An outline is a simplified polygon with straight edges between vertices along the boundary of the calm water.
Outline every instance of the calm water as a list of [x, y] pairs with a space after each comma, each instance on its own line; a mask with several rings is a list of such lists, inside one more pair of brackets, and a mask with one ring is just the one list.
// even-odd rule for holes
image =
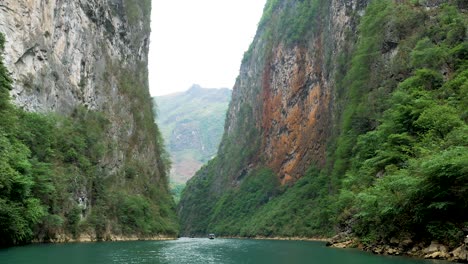
[[119, 242], [61, 244], [33, 245], [0, 250], [0, 264], [71, 264], [120, 263], [132, 264], [151, 263], [189, 264], [226, 263], [280, 263], [290, 264], [299, 263], [322, 264], [411, 264], [450, 263], [448, 262], [418, 260], [401, 257], [390, 257], [378, 256], [362, 252], [358, 250], [338, 249], [327, 248], [324, 243], [318, 242], [246, 240], [236, 239], [217, 239], [211, 240], [204, 238], [193, 239], [184, 238], [174, 241], [156, 241]]

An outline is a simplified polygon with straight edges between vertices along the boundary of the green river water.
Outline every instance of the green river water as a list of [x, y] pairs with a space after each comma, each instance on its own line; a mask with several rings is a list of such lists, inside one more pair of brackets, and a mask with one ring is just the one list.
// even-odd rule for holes
[[272, 264], [277, 263], [292, 264], [299, 263], [322, 264], [414, 264], [445, 263], [449, 262], [422, 260], [400, 257], [378, 256], [352, 249], [339, 249], [327, 248], [323, 242], [256, 240], [230, 239], [183, 238], [171, 241], [106, 242], [94, 243], [52, 244], [40, 244], [9, 248], [0, 250], [0, 264], [72, 264], [123, 263], [127, 264], [156, 263], [180, 264], [189, 263], [193, 264], [222, 263], [265, 263]]

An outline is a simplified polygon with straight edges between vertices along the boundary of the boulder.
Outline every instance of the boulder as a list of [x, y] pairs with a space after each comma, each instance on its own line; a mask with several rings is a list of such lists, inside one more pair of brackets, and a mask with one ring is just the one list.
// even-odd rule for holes
[[468, 249], [466, 245], [463, 245], [450, 252], [451, 257], [450, 258], [451, 261], [468, 262]]
[[448, 253], [448, 250], [446, 246], [437, 242], [438, 241], [432, 241], [430, 245], [426, 248], [423, 249], [423, 253], [426, 254], [431, 254], [437, 252], [441, 252]]
[[426, 254], [424, 257], [424, 258], [429, 259], [448, 259], [450, 256], [451, 255], [446, 252], [436, 251], [438, 252], [434, 252], [430, 254]]
[[371, 248], [372, 253], [376, 254], [380, 254], [379, 255], [383, 253], [384, 251], [383, 247], [379, 246], [376, 246]]
[[425, 244], [423, 242], [419, 242], [421, 243], [414, 244], [411, 249], [410, 251], [413, 252], [423, 252], [421, 251], [425, 248]]
[[390, 245], [398, 245], [400, 242], [400, 240], [394, 237], [393, 236], [390, 240]]
[[346, 248], [351, 246], [353, 242], [353, 240], [349, 240], [347, 241], [341, 242], [332, 244], [331, 247], [338, 248]]
[[400, 247], [407, 248], [413, 244], [413, 242], [411, 238], [408, 238], [401, 240], [399, 244]]
[[[349, 233], [347, 232], [342, 232], [329, 239], [326, 245], [326, 246], [335, 247], [347, 247], [351, 244], [352, 240]], [[349, 242], [349, 245], [346, 244]]]
[[385, 253], [388, 255], [398, 255], [402, 252], [401, 251], [399, 248], [389, 247], [387, 248]]
[[371, 251], [375, 254], [383, 254], [384, 252], [384, 248], [381, 246], [374, 246], [376, 247], [372, 247]]
[[424, 254], [424, 258], [431, 259], [447, 259], [451, 256], [448, 252], [448, 248], [444, 245], [441, 244], [436, 241], [432, 241], [430, 245], [422, 250]]

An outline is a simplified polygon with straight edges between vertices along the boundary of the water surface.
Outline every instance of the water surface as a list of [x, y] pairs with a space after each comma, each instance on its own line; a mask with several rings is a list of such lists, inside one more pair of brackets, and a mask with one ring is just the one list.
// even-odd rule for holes
[[352, 249], [340, 249], [326, 248], [324, 242], [251, 240], [237, 239], [218, 239], [210, 240], [206, 238], [183, 238], [172, 241], [148, 241], [126, 242], [79, 243], [71, 244], [44, 244], [10, 248], [0, 250], [0, 263], [11, 264], [90, 264], [105, 263], [140, 264], [145, 263], [160, 264], [183, 264], [188, 263], [192, 264], [223, 263], [230, 264], [244, 263], [293, 264], [297, 263], [318, 264], [408, 264], [450, 263], [446, 262], [414, 259], [403, 257], [378, 256]]

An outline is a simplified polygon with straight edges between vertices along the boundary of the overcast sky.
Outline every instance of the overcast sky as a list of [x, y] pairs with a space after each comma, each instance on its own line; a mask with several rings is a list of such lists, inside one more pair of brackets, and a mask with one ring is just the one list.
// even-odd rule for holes
[[238, 73], [242, 57], [253, 39], [266, 0], [152, 0], [152, 29], [149, 59], [149, 69], [150, 91], [153, 96], [167, 94], [188, 89], [193, 84], [198, 84], [206, 88], [232, 88]]

